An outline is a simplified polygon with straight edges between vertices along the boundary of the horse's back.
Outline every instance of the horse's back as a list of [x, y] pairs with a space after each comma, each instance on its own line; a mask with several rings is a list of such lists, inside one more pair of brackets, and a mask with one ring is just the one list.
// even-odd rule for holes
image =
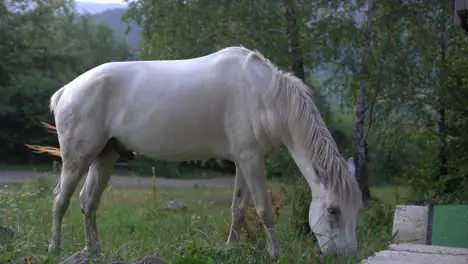
[[202, 94], [209, 97], [211, 93], [219, 92], [223, 89], [238, 89], [237, 83], [242, 73], [242, 63], [250, 50], [240, 47], [229, 47], [220, 51], [196, 58], [181, 60], [137, 61], [111, 62], [100, 65], [82, 74], [65, 86], [62, 98], [68, 97], [73, 98], [69, 103], [75, 102], [82, 98], [85, 102], [90, 98], [96, 98], [100, 95], [106, 97], [107, 101], [120, 97], [128, 99], [132, 98], [134, 102], [141, 102], [162, 97], [162, 96], [176, 100], [188, 95]]

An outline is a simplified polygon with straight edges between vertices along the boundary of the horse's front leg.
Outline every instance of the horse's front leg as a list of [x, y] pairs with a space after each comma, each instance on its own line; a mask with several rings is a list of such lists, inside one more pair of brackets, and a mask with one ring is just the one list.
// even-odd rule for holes
[[245, 219], [246, 211], [248, 207], [250, 199], [250, 191], [243, 175], [239, 167], [236, 167], [235, 183], [234, 190], [233, 198], [231, 208], [232, 214], [232, 218], [231, 225], [227, 242], [228, 245], [237, 245], [240, 241], [242, 225]]
[[275, 226], [276, 222], [272, 204], [268, 196], [265, 158], [261, 155], [250, 153], [249, 155], [245, 155], [242, 159], [238, 161], [238, 166], [240, 169], [250, 190], [251, 195], [253, 199], [256, 210], [263, 223], [265, 231], [267, 235], [268, 247], [268, 251], [272, 259], [277, 260], [281, 255], [281, 250], [277, 233]]

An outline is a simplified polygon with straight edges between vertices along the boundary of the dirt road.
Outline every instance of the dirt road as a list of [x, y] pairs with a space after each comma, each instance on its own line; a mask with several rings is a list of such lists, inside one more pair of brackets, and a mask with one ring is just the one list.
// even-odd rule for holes
[[[215, 176], [215, 177], [196, 179], [173, 179], [156, 177], [156, 186], [179, 187], [188, 187], [197, 185], [207, 187], [231, 187], [234, 183], [234, 175], [217, 173], [209, 176]], [[51, 173], [16, 171], [0, 171], [0, 184], [26, 183], [27, 182], [36, 181], [37, 179], [46, 175], [51, 175]], [[113, 175], [110, 181], [110, 185], [115, 186], [146, 186], [150, 187], [153, 186], [153, 177], [125, 176]], [[58, 174], [54, 176], [58, 178]]]

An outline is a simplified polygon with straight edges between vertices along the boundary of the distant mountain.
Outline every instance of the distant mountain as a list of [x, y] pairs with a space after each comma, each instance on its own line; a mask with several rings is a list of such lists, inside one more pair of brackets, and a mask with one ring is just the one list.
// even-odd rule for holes
[[109, 26], [113, 30], [116, 37], [125, 36], [130, 46], [133, 50], [138, 49], [139, 45], [139, 41], [141, 33], [141, 27], [134, 23], [131, 23], [131, 28], [129, 33], [126, 36], [125, 33], [127, 26], [125, 22], [121, 21], [121, 16], [126, 12], [126, 8], [115, 8], [117, 9], [112, 9], [92, 15], [92, 18], [95, 23], [103, 23]]
[[78, 12], [81, 13], [90, 13], [91, 15], [102, 12], [107, 10], [119, 8], [125, 8], [127, 4], [123, 3], [118, 3], [120, 4], [114, 3], [97, 3], [81, 1], [76, 1], [76, 7]]
[[127, 25], [121, 21], [121, 17], [126, 11], [126, 3], [119, 4], [113, 3], [94, 3], [88, 2], [76, 1], [76, 5], [77, 11], [81, 14], [89, 13], [95, 23], [103, 23], [109, 26], [113, 30], [116, 37], [125, 36], [132, 50], [138, 49], [141, 29], [137, 24], [132, 23], [130, 32], [126, 35], [125, 33]]

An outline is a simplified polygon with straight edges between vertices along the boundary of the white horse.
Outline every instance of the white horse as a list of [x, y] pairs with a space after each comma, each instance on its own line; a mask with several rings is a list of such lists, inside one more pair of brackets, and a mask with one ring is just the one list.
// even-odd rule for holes
[[313, 196], [309, 217], [310, 227], [315, 234], [322, 250], [346, 255], [355, 251], [357, 246], [355, 231], [358, 213], [361, 206], [361, 194], [354, 176], [354, 166], [351, 158], [347, 163], [340, 154], [311, 97], [309, 88], [299, 79], [278, 69], [258, 52], [241, 47], [229, 47], [207, 56], [183, 60], [113, 62], [98, 66], [81, 75], [55, 93], [50, 100], [50, 108], [54, 114], [63, 163], [60, 179], [54, 192], [52, 236], [49, 251], [58, 253], [60, 246], [62, 221], [72, 195], [84, 173], [89, 169], [85, 183], [80, 193], [82, 211], [84, 215], [86, 244], [85, 250], [99, 252], [99, 241], [97, 232], [96, 213], [101, 196], [108, 183], [111, 169], [120, 153], [130, 150], [154, 159], [172, 161], [215, 158], [233, 160], [236, 165], [235, 185], [232, 206], [232, 222], [227, 243], [233, 245], [238, 243], [241, 226], [249, 200], [253, 200], [256, 210], [263, 222], [268, 242], [268, 253], [276, 260], [281, 254], [271, 202], [267, 194], [266, 175], [266, 158], [282, 144], [286, 146], [310, 186]]

